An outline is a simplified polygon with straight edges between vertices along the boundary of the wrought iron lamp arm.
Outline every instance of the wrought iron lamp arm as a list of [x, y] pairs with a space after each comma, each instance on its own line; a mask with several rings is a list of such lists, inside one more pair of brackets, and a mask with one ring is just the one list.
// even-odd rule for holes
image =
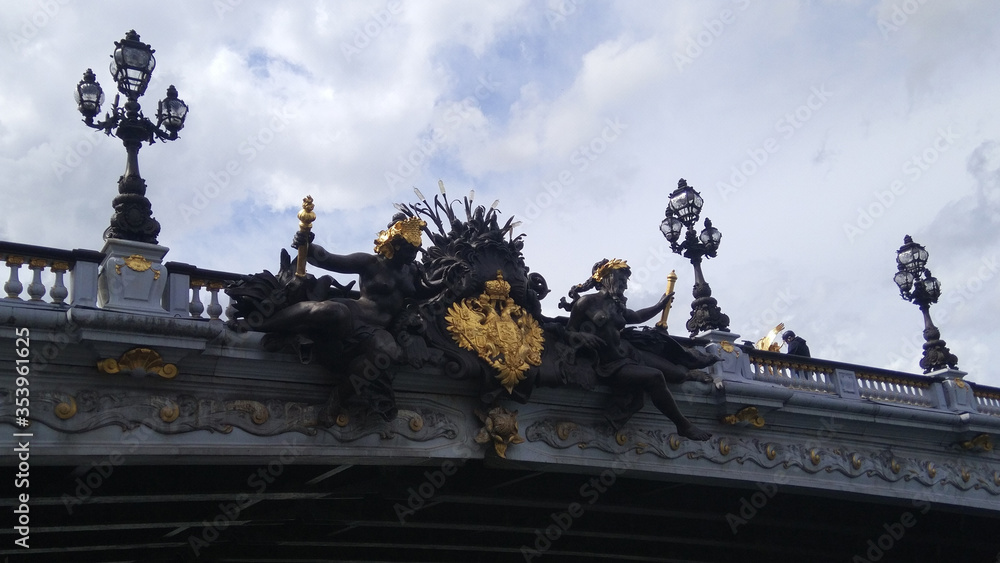
[[[695, 281], [693, 288], [692, 314], [686, 325], [692, 336], [702, 331], [711, 330], [729, 331], [729, 317], [723, 313], [719, 307], [716, 299], [711, 296], [711, 289], [702, 272], [701, 263], [705, 257], [715, 258], [722, 233], [712, 227], [710, 220], [705, 219], [705, 228], [700, 237], [695, 231], [694, 226], [699, 220], [703, 200], [698, 192], [681, 179], [676, 190], [670, 194], [670, 202], [665, 212], [666, 218], [661, 224], [660, 229], [665, 238], [669, 241], [673, 252], [688, 259], [693, 265]], [[678, 241], [681, 237], [681, 229], [686, 227], [682, 240]]]

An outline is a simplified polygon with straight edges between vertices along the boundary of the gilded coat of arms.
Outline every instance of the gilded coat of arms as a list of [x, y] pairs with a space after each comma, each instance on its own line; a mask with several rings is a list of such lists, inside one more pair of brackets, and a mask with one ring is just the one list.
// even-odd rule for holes
[[536, 320], [521, 307], [517, 305], [509, 295], [511, 285], [503, 279], [502, 272], [497, 271], [497, 279], [485, 282], [485, 292], [476, 298], [468, 298], [450, 307], [445, 318], [449, 332], [460, 347], [474, 352], [498, 371], [497, 378], [505, 389], [510, 393], [516, 385], [525, 379], [525, 372], [532, 366], [540, 366], [544, 340], [541, 328]]

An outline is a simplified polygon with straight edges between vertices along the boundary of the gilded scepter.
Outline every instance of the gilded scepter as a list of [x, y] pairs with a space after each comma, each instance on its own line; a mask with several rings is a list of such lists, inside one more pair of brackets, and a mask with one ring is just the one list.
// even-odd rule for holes
[[312, 223], [316, 218], [316, 214], [312, 212], [314, 208], [312, 196], [308, 195], [303, 199], [302, 208], [297, 215], [300, 222], [298, 231], [305, 234], [302, 238], [303, 242], [298, 248], [297, 262], [295, 275], [298, 277], [305, 277], [306, 273], [306, 266], [308, 254], [309, 242], [308, 234], [310, 233]]
[[[661, 327], [667, 330], [667, 319], [674, 298], [671, 294], [666, 304], [661, 315], [661, 319], [656, 324], [657, 327]], [[670, 295], [674, 290], [675, 284], [678, 278], [678, 277], [673, 269], [667, 277], [667, 285], [665, 293], [666, 295]]]

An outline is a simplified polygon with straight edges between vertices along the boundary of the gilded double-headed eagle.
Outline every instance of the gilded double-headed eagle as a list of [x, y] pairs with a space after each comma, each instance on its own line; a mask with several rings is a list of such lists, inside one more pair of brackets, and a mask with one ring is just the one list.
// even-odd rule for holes
[[485, 292], [476, 298], [468, 298], [451, 306], [445, 317], [448, 329], [454, 340], [460, 347], [475, 352], [498, 372], [496, 376], [504, 388], [509, 392], [526, 377], [525, 372], [532, 366], [540, 366], [544, 340], [543, 333], [537, 321], [521, 307], [517, 305], [509, 295], [511, 285], [503, 279], [502, 272], [498, 271], [496, 279], [486, 282]]

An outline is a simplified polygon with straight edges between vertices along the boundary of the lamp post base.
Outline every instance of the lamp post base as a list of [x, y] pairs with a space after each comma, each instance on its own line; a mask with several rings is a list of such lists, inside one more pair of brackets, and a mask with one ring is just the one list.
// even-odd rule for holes
[[137, 174], [126, 174], [119, 179], [119, 195], [114, 198], [113, 203], [114, 212], [108, 228], [105, 232], [105, 240], [115, 239], [127, 240], [156, 245], [158, 235], [160, 231], [160, 224], [152, 216], [151, 203], [145, 196], [145, 181]]
[[920, 367], [924, 369], [925, 374], [947, 369], [957, 370], [957, 356], [951, 353], [947, 346], [945, 341], [938, 339], [926, 341], [923, 345], [923, 356], [919, 363]]
[[699, 340], [707, 340], [713, 343], [720, 344], [723, 342], [735, 343], [740, 338], [739, 334], [734, 333], [722, 330], [708, 330], [691, 336], [693, 338]]
[[728, 316], [722, 312], [715, 298], [710, 297], [698, 297], [692, 303], [692, 309], [691, 316], [687, 322], [686, 327], [692, 337], [699, 332], [710, 331], [728, 331], [730, 320]]

